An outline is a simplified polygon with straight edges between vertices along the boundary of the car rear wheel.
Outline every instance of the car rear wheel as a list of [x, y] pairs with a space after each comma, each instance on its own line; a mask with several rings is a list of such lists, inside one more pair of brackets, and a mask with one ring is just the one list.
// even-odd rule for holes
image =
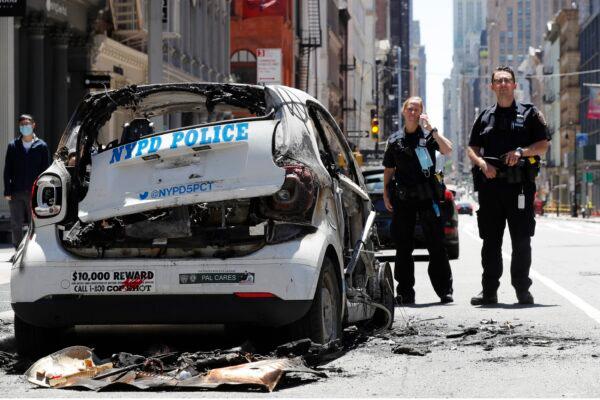
[[290, 325], [290, 333], [293, 339], [309, 338], [314, 342], [324, 344], [341, 337], [342, 328], [341, 307], [341, 295], [337, 276], [335, 272], [334, 265], [327, 257], [323, 264], [315, 294], [312, 304], [307, 314], [299, 320]]
[[15, 315], [14, 320], [14, 331], [18, 355], [29, 357], [38, 357], [46, 355], [58, 350], [61, 344], [61, 335], [65, 329], [59, 328], [48, 328], [31, 325]]

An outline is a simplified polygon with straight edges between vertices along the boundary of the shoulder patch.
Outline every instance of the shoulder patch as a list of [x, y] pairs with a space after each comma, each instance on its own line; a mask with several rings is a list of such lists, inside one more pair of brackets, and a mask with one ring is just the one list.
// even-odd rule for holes
[[542, 112], [538, 110], [536, 110], [536, 115], [539, 121], [545, 126], [547, 125], [547, 123], [544, 116]]
[[400, 131], [397, 131], [388, 138], [388, 143], [391, 144], [396, 142], [400, 140], [402, 136]]

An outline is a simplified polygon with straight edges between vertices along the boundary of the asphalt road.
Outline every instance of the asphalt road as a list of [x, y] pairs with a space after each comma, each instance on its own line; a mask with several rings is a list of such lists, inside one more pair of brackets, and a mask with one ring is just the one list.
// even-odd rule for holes
[[[454, 276], [455, 303], [441, 305], [428, 280], [425, 261], [418, 262], [416, 270], [416, 306], [396, 307], [396, 321], [392, 331], [378, 337], [373, 337], [326, 365], [329, 377], [285, 386], [270, 395], [276, 397], [355, 397], [359, 396], [424, 397], [598, 397], [600, 393], [598, 374], [600, 364], [600, 224], [543, 217], [539, 218], [533, 243], [532, 292], [537, 304], [530, 306], [517, 306], [509, 275], [510, 241], [507, 234], [504, 245], [505, 271], [499, 292], [499, 305], [473, 308], [468, 300], [480, 290], [480, 245], [475, 217], [460, 216], [461, 258], [451, 262]], [[165, 393], [97, 393], [33, 389], [21, 376], [0, 371], [0, 387], [4, 397], [164, 397]], [[265, 393], [233, 392], [169, 392], [168, 397], [263, 397]], [[4, 323], [0, 338], [0, 351], [13, 352], [12, 325]], [[424, 352], [423, 356], [396, 354], [391, 350], [399, 346]], [[1, 308], [5, 310], [7, 285], [0, 280]], [[114, 341], [120, 348], [114, 351], [128, 351], [126, 341]], [[448, 333], [458, 337], [448, 338]]]

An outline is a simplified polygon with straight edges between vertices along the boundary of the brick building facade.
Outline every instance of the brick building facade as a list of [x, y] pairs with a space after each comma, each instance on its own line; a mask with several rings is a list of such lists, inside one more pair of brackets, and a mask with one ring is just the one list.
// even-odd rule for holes
[[256, 83], [256, 66], [257, 48], [267, 48], [282, 49], [282, 60], [281, 84], [294, 87], [294, 51], [293, 0], [279, 0], [269, 7], [262, 7], [258, 1], [248, 0], [233, 0], [231, 7], [230, 32], [230, 44], [231, 74], [238, 83]]

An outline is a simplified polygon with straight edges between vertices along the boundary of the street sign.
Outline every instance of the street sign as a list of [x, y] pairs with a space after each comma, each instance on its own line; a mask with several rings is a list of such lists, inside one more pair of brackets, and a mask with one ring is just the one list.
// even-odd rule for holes
[[257, 84], [282, 84], [282, 52], [281, 48], [259, 48], [257, 51]]
[[588, 144], [588, 137], [587, 133], [581, 133], [581, 132], [576, 134], [576, 141], [577, 147], [582, 147]]
[[585, 181], [589, 183], [592, 182], [593, 182], [593, 173], [591, 172], [586, 172], [585, 175]]
[[84, 88], [96, 88], [101, 89], [103, 88], [110, 89], [111, 79], [110, 75], [102, 75], [86, 74], [84, 78]]

